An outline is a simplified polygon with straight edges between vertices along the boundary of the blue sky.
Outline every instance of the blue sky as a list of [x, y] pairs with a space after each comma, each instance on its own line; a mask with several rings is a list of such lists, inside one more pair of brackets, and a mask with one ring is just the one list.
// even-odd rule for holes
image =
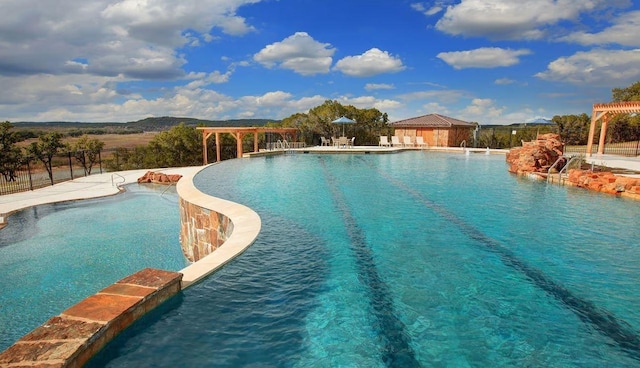
[[629, 86], [640, 79], [640, 5], [627, 0], [467, 0], [448, 1], [360, 0], [112, 0], [1, 0], [0, 13], [0, 121], [50, 121], [127, 122], [153, 116], [175, 116], [217, 120], [249, 118], [281, 119], [295, 113], [305, 112], [329, 99], [360, 108], [376, 108], [388, 114], [391, 121], [434, 113], [483, 124], [509, 124], [567, 114], [591, 113], [592, 103], [610, 101], [612, 88]]

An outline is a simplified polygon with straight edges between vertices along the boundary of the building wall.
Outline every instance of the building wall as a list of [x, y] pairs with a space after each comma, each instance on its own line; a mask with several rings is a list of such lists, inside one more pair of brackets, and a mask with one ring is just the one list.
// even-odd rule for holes
[[470, 134], [470, 128], [458, 128], [454, 127], [452, 128], [396, 128], [394, 134], [398, 136], [410, 136], [414, 142], [416, 136], [422, 136], [425, 143], [433, 147], [458, 147], [464, 139], [468, 145], [469, 144]]

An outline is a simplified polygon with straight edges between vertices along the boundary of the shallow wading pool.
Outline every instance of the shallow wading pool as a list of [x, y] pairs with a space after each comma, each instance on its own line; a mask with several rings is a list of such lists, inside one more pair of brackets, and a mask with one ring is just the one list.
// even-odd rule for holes
[[0, 231], [0, 351], [4, 351], [21, 337], [74, 304], [125, 277], [147, 267], [178, 271], [188, 264], [182, 253], [179, 243], [179, 212], [177, 206], [178, 199], [174, 187], [132, 184], [127, 186], [127, 192], [110, 197], [37, 206], [19, 212], [8, 217], [8, 225]]
[[507, 174], [504, 156], [439, 154], [431, 152], [406, 152], [386, 155], [319, 155], [305, 154], [227, 161], [207, 168], [195, 177], [195, 185], [206, 193], [245, 204], [260, 213], [263, 228], [255, 244], [220, 271], [188, 289], [133, 325], [90, 362], [94, 366], [129, 367], [146, 366], [232, 367], [239, 366], [381, 366], [474, 366], [617, 367], [640, 366], [640, 252], [639, 203], [573, 188], [550, 185]]

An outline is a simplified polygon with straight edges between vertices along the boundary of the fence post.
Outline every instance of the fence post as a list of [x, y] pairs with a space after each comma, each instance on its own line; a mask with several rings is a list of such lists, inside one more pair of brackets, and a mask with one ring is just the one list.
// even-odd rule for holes
[[30, 158], [27, 158], [27, 168], [29, 180], [29, 190], [33, 191], [33, 187], [32, 178], [30, 164]]
[[102, 174], [103, 173], [102, 168], [101, 155], [101, 151], [98, 151], [99, 166], [100, 170], [100, 174]]
[[73, 180], [73, 172], [71, 156], [71, 152], [69, 150], [68, 153], [68, 159], [70, 171], [71, 180]]

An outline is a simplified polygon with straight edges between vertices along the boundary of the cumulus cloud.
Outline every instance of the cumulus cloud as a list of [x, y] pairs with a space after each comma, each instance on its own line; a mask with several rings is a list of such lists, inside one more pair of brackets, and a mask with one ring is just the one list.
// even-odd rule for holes
[[332, 62], [332, 56], [336, 50], [330, 44], [318, 42], [305, 32], [297, 32], [293, 35], [288, 37], [282, 41], [268, 45], [259, 52], [254, 55], [254, 60], [267, 67], [271, 68], [277, 66], [281, 68], [293, 70], [295, 72], [302, 75], [311, 75], [328, 73]]
[[177, 2], [169, 0], [125, 0], [114, 2], [107, 2], [100, 0], [72, 0], [60, 2], [43, 2], [36, 0], [3, 0], [0, 16], [0, 69], [3, 75], [26, 75], [34, 73], [54, 74], [81, 73], [102, 76], [124, 76], [130, 78], [170, 79], [183, 76], [182, 66], [187, 62], [175, 50], [180, 47], [199, 44], [200, 40], [207, 42], [213, 38], [211, 33], [218, 29], [227, 34], [242, 35], [253, 29], [234, 13], [242, 5], [256, 2], [259, 0], [190, 0]]
[[470, 121], [491, 121], [491, 119], [499, 118], [502, 114], [505, 108], [496, 106], [496, 102], [494, 100], [486, 98], [475, 98], [471, 100], [470, 105], [466, 106], [461, 112], [462, 117], [463, 115], [463, 120]]
[[386, 73], [394, 73], [404, 70], [405, 68], [400, 58], [395, 57], [387, 52], [376, 48], [372, 48], [361, 55], [345, 57], [337, 62], [334, 69], [350, 76], [361, 77], [366, 77]]
[[495, 40], [534, 39], [539, 39], [543, 37], [548, 27], [565, 20], [577, 20], [581, 13], [590, 11], [601, 5], [607, 5], [607, 0], [592, 0], [588, 1], [570, 0], [532, 0], [524, 1], [502, 0], [462, 0], [459, 4], [448, 7], [444, 15], [436, 24], [437, 29], [448, 34], [472, 37], [484, 37]]
[[558, 41], [574, 42], [583, 45], [599, 45], [616, 44], [626, 46], [640, 46], [640, 37], [638, 37], [638, 30], [640, 30], [640, 11], [633, 11], [623, 14], [614, 20], [613, 25], [597, 33], [591, 33], [582, 31], [572, 33], [564, 37], [559, 38]]
[[546, 70], [535, 75], [537, 77], [546, 80], [561, 82], [567, 82], [577, 84], [585, 84], [602, 86], [619, 85], [629, 84], [640, 79], [640, 49], [628, 50], [611, 50], [598, 49], [584, 52], [578, 52], [571, 56], [559, 58], [549, 63]]
[[485, 68], [504, 67], [514, 65], [519, 63], [519, 56], [531, 54], [531, 51], [526, 49], [515, 50], [491, 47], [464, 51], [446, 52], [439, 53], [437, 57], [456, 69], [473, 68]]

